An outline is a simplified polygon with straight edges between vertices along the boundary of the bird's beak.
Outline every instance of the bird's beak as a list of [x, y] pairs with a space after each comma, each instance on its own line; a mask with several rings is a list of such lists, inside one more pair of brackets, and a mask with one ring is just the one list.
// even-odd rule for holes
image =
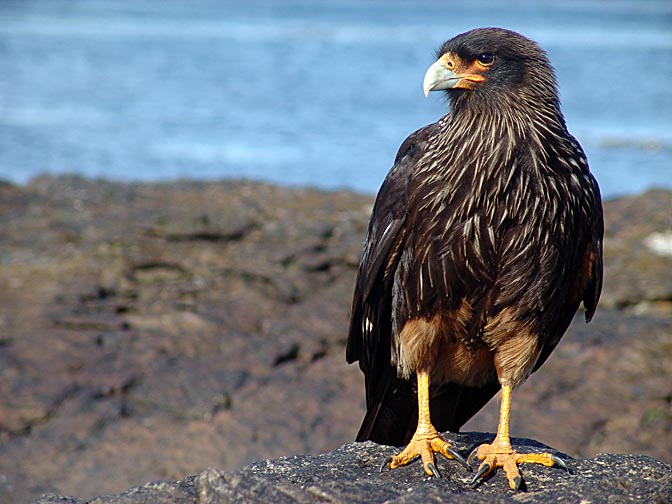
[[424, 77], [423, 86], [424, 95], [427, 97], [430, 91], [444, 90], [456, 88], [462, 88], [469, 89], [472, 87], [471, 83], [476, 83], [481, 82], [486, 79], [481, 75], [474, 73], [461, 75], [456, 73], [448, 67], [448, 58], [444, 55], [429, 67]]
[[424, 77], [423, 86], [423, 91], [426, 98], [430, 91], [452, 89], [461, 78], [446, 66], [445, 60], [439, 59], [428, 68]]

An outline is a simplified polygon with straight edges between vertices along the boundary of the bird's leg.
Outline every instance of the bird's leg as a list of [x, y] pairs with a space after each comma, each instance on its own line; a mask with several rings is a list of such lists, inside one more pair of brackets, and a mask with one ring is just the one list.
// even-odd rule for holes
[[407, 464], [419, 457], [422, 461], [424, 470], [427, 475], [437, 477], [441, 476], [436, 467], [434, 453], [439, 453], [447, 458], [456, 460], [469, 469], [464, 459], [452, 448], [450, 444], [441, 437], [431, 422], [429, 399], [429, 373], [425, 371], [418, 371], [417, 376], [418, 416], [418, 424], [415, 432], [407, 447], [400, 453], [387, 459], [381, 467], [381, 471], [386, 467], [393, 469]]
[[502, 467], [507, 477], [511, 489], [517, 490], [522, 480], [520, 472], [517, 466], [521, 463], [533, 463], [540, 464], [550, 467], [556, 464], [568, 470], [563, 461], [551, 453], [533, 453], [521, 454], [514, 451], [511, 445], [509, 431], [511, 396], [512, 387], [508, 385], [503, 385], [502, 390], [499, 422], [496, 436], [492, 443], [480, 445], [470, 455], [468, 459], [469, 464], [475, 456], [482, 461], [477, 472], [472, 480], [472, 485], [488, 474], [496, 467]]

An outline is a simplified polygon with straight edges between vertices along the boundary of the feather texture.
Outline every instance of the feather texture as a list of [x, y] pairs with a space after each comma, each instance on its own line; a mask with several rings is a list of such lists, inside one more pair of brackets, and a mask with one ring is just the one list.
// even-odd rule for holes
[[346, 355], [348, 362], [358, 361], [366, 377], [367, 415], [357, 438], [404, 445], [412, 435], [418, 415], [412, 385], [408, 381], [421, 365], [432, 371], [432, 418], [438, 429], [457, 430], [497, 392], [502, 382], [517, 386], [545, 361], [566, 330], [581, 302], [585, 305], [587, 321], [593, 316], [600, 294], [602, 278], [602, 212], [599, 190], [579, 143], [568, 133], [557, 96], [554, 73], [543, 51], [535, 43], [515, 33], [497, 29], [483, 29], [465, 33], [445, 43], [439, 54], [454, 53], [467, 63], [483, 52], [494, 53], [498, 59], [480, 88], [449, 90], [450, 112], [435, 123], [415, 132], [403, 143], [375, 201], [355, 289]]

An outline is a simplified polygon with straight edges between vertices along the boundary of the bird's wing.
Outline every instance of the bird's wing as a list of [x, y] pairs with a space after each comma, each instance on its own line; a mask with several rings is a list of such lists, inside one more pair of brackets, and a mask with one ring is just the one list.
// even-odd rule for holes
[[[356, 439], [360, 441], [369, 439], [379, 443], [400, 446], [408, 443], [417, 425], [417, 400], [414, 382], [397, 377], [397, 367], [390, 361], [393, 343], [392, 304], [396, 269], [407, 238], [408, 187], [413, 178], [416, 164], [423, 151], [427, 137], [432, 134], [434, 124], [414, 132], [400, 147], [393, 167], [380, 189], [372, 214], [367, 237], [355, 287], [346, 353], [347, 362], [351, 363], [357, 360], [365, 376], [367, 411]], [[495, 381], [481, 388], [463, 386], [450, 383], [433, 389], [430, 401], [433, 418], [438, 429], [456, 431], [484, 405], [499, 389], [499, 383]]]
[[[354, 292], [349, 333], [346, 350], [346, 360], [350, 363], [358, 360], [366, 380], [367, 416], [377, 419], [376, 408], [381, 406], [387, 390], [391, 384], [397, 385], [404, 391], [402, 401], [411, 400], [411, 407], [415, 401], [413, 388], [407, 381], [397, 379], [396, 370], [390, 363], [392, 320], [391, 308], [393, 276], [406, 234], [405, 225], [408, 201], [407, 189], [425, 141], [434, 126], [429, 125], [411, 134], [400, 147], [393, 166], [381, 187], [374, 205]], [[404, 408], [392, 408], [390, 412], [400, 410]], [[400, 422], [397, 418], [389, 422]]]
[[585, 316], [586, 322], [590, 322], [594, 314], [601, 294], [603, 277], [603, 235], [604, 231], [603, 214], [602, 206], [597, 182], [590, 176], [594, 187], [592, 198], [591, 206], [593, 221], [590, 227], [593, 231], [590, 241], [583, 258], [582, 268], [580, 273], [584, 279], [585, 285], [582, 294], [582, 300], [585, 310]]

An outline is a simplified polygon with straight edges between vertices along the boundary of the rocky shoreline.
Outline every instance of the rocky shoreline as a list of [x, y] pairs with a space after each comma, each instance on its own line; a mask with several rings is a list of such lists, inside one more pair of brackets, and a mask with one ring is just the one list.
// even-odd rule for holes
[[[27, 502], [49, 492], [88, 498], [156, 480], [178, 480], [212, 466], [225, 472], [248, 466], [255, 460], [327, 452], [352, 440], [363, 414], [363, 380], [357, 367], [345, 365], [343, 353], [354, 277], [373, 196], [282, 187], [247, 181], [204, 183], [129, 184], [69, 177], [39, 177], [23, 187], [0, 183], [0, 502]], [[575, 457], [590, 458], [601, 452], [644, 454], [669, 463], [672, 445], [672, 264], [672, 192], [657, 190], [605, 202], [605, 289], [595, 320], [588, 326], [577, 319], [549, 361], [514, 396], [512, 434], [541, 440]], [[489, 432], [496, 427], [497, 411], [493, 401], [464, 430]]]
[[[522, 501], [527, 503], [632, 502], [645, 502], [649, 504], [668, 504], [672, 499], [672, 466], [646, 456], [602, 454], [589, 459], [578, 460], [529, 439], [512, 439], [514, 446], [522, 452], [550, 451], [565, 461], [569, 470], [533, 465], [522, 465], [524, 481], [518, 494], [513, 493], [501, 471], [496, 471], [475, 487], [470, 484], [472, 474], [453, 462], [440, 457], [437, 462], [442, 472], [442, 479], [427, 478], [418, 462], [383, 474], [378, 471], [379, 462], [397, 451], [393, 448], [376, 445], [372, 442], [348, 444], [327, 453], [315, 456], [301, 455], [259, 461], [237, 470], [225, 472], [210, 468], [177, 481], [160, 481], [148, 483], [117, 494], [96, 497], [86, 504], [213, 504], [261, 502], [309, 504], [317, 502], [370, 504], [387, 503], [449, 502], [463, 504], [511, 504]], [[457, 449], [466, 453], [474, 446], [492, 440], [493, 436], [479, 433], [450, 434], [445, 435]], [[84, 500], [56, 495], [45, 495], [34, 504], [85, 504]]]

